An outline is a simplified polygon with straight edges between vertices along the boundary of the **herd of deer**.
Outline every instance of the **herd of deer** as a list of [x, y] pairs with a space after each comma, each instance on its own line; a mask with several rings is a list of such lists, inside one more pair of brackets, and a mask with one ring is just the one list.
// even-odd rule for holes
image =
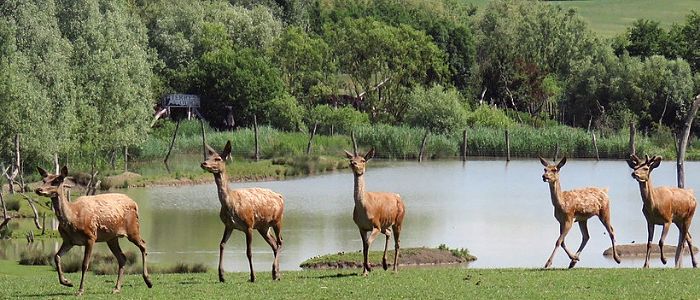
[[[113, 292], [118, 293], [121, 288], [126, 257], [120, 248], [118, 239], [125, 236], [141, 250], [143, 265], [142, 275], [147, 287], [153, 287], [146, 266], [146, 242], [141, 238], [137, 203], [125, 195], [113, 193], [79, 197], [73, 202], [69, 201], [66, 193], [70, 185], [65, 165], [58, 174], [50, 174], [42, 168], [38, 168], [43, 184], [35, 190], [38, 195], [50, 197], [59, 223], [58, 230], [64, 242], [54, 257], [60, 284], [71, 287], [72, 283], [64, 277], [61, 265], [61, 257], [74, 246], [85, 246], [78, 296], [84, 292], [84, 275], [89, 266], [93, 246], [97, 242], [106, 242], [118, 261], [118, 278]], [[221, 207], [219, 215], [225, 227], [219, 247], [219, 259], [218, 272], [220, 282], [224, 282], [223, 257], [224, 247], [234, 229], [243, 231], [246, 237], [246, 252], [250, 269], [250, 281], [254, 282], [256, 277], [253, 269], [251, 245], [254, 229], [259, 232], [272, 249], [274, 256], [272, 271], [273, 280], [280, 280], [279, 256], [283, 243], [281, 234], [284, 205], [283, 195], [261, 188], [229, 189], [225, 164], [231, 153], [231, 144], [229, 140], [221, 153], [208, 146], [208, 157], [200, 166], [214, 175]], [[610, 222], [610, 211], [607, 189], [587, 188], [568, 191], [561, 191], [559, 172], [566, 162], [565, 157], [555, 165], [540, 157], [540, 161], [545, 167], [542, 179], [549, 184], [555, 218], [560, 224], [560, 235], [551, 254], [544, 267], [549, 268], [557, 249], [561, 246], [571, 260], [569, 268], [574, 267], [589, 239], [587, 220], [596, 215], [608, 231], [612, 243], [614, 260], [620, 264], [620, 259], [615, 247], [615, 234]], [[371, 268], [368, 262], [368, 249], [380, 232], [386, 236], [382, 265], [384, 270], [388, 269], [387, 250], [390, 237], [394, 235], [394, 252], [393, 271], [397, 272], [400, 243], [400, 233], [405, 212], [404, 204], [398, 193], [366, 192], [364, 177], [367, 162], [374, 157], [374, 148], [364, 155], [359, 154], [353, 138], [354, 153], [345, 151], [354, 175], [354, 205], [353, 219], [359, 230], [363, 245], [363, 275], [367, 275]], [[648, 241], [644, 268], [649, 267], [649, 259], [654, 229], [654, 225], [664, 225], [659, 243], [662, 263], [666, 263], [663, 251], [664, 240], [672, 222], [681, 230], [675, 258], [676, 267], [681, 267], [681, 254], [685, 242], [691, 250], [692, 244], [689, 228], [697, 204], [691, 190], [666, 187], [651, 188], [650, 173], [661, 163], [661, 157], [656, 156], [642, 160], [633, 155], [627, 162], [634, 171], [631, 176], [639, 182], [643, 203], [643, 211], [648, 227]], [[573, 255], [563, 242], [574, 222], [578, 222], [583, 236], [580, 247]], [[691, 252], [693, 267], [697, 266], [693, 252]]]

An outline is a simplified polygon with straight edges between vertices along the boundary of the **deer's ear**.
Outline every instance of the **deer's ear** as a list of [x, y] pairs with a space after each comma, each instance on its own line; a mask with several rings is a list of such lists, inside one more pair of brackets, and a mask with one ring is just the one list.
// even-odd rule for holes
[[557, 165], [557, 169], [561, 169], [566, 163], [567, 162], [567, 158], [565, 157], [563, 157]]
[[368, 161], [373, 158], [375, 153], [375, 149], [373, 148], [371, 148], [364, 157], [366, 161]]
[[37, 167], [37, 170], [42, 178], [46, 178], [48, 176], [48, 172], [42, 168], [41, 167]]
[[353, 159], [354, 157], [354, 155], [349, 152], [345, 150], [344, 151], [344, 152], [347, 158], [349, 159]]
[[232, 148], [230, 140], [229, 140], [225, 146], [223, 151], [220, 156], [221, 156], [223, 160], [227, 160], [230, 156], [231, 152], [231, 148]]
[[207, 149], [207, 155], [210, 156], [217, 154], [218, 154], [218, 152], [212, 148], [212, 147], [207, 144], [205, 144], [205, 148]]
[[662, 157], [660, 156], [654, 156], [651, 160], [649, 164], [650, 169], [654, 169], [658, 167], [660, 164], [662, 160]]
[[60, 176], [64, 178], [68, 176], [68, 170], [67, 166], [64, 165], [61, 169], [60, 172]]
[[544, 158], [540, 157], [538, 157], [542, 165], [546, 167], [550, 165], [549, 164]]

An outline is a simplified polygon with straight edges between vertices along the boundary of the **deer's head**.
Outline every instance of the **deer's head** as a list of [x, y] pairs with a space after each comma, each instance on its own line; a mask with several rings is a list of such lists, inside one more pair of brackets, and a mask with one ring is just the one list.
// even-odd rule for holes
[[553, 183], [559, 181], [559, 172], [565, 164], [567, 160], [565, 156], [556, 164], [551, 163], [544, 159], [539, 157], [540, 162], [544, 167], [544, 173], [542, 176], [542, 181], [547, 182]]
[[635, 155], [633, 153], [627, 161], [628, 165], [634, 170], [631, 176], [636, 180], [641, 183], [647, 182], [653, 169], [657, 168], [660, 164], [662, 157], [660, 156], [654, 156], [650, 158], [647, 154], [645, 157], [645, 160], [643, 161]]
[[224, 148], [222, 152], [219, 153], [208, 145], [206, 145], [208, 156], [206, 160], [201, 163], [201, 167], [211, 173], [216, 174], [224, 172], [226, 164], [225, 161], [230, 157], [231, 151], [231, 143], [232, 142], [228, 141]]
[[358, 153], [353, 154], [345, 150], [346, 157], [350, 160], [350, 167], [355, 175], [359, 176], [364, 174], [366, 166], [366, 164], [369, 160], [373, 158], [375, 151], [373, 147], [364, 155], [356, 154]]
[[38, 172], [42, 177], [42, 185], [35, 190], [35, 193], [41, 196], [48, 197], [55, 197], [59, 196], [59, 188], [65, 185], [68, 174], [68, 170], [66, 166], [60, 169], [60, 173], [55, 175], [49, 173], [41, 167], [37, 167]]

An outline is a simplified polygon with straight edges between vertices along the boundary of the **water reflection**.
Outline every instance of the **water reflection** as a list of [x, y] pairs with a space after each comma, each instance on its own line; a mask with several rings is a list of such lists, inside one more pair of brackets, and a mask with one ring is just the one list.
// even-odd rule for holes
[[[469, 161], [464, 165], [453, 160], [423, 163], [399, 162], [384, 168], [368, 168], [367, 181], [369, 191], [393, 191], [401, 194], [406, 204], [406, 215], [402, 237], [402, 247], [435, 246], [444, 243], [451, 247], [466, 248], [480, 258], [469, 267], [542, 267], [552, 249], [558, 234], [558, 224], [555, 219], [547, 185], [541, 180], [542, 166], [535, 159], [506, 162], [489, 160]], [[281, 268], [285, 270], [297, 269], [300, 262], [312, 256], [343, 251], [357, 251], [361, 249], [359, 234], [352, 220], [352, 174], [347, 172], [279, 182], [231, 183], [232, 188], [259, 186], [272, 189], [285, 196], [286, 206], [283, 236], [285, 243], [281, 258]], [[220, 206], [214, 184], [193, 186], [132, 189], [127, 191], [140, 205], [143, 235], [148, 243], [151, 261], [168, 264], [180, 261], [201, 262], [215, 268], [218, 260], [218, 245], [224, 228], [218, 216]], [[646, 227], [642, 212], [638, 184], [630, 176], [631, 171], [624, 161], [592, 161], [570, 160], [561, 172], [562, 189], [566, 190], [586, 186], [608, 187], [611, 200], [612, 223], [615, 228], [619, 243], [645, 243]], [[602, 256], [602, 251], [611, 245], [602, 225], [595, 217], [589, 222], [590, 240], [576, 267], [618, 267], [613, 261]], [[235, 230], [226, 247], [225, 266], [226, 271], [247, 271], [244, 236]], [[261, 237], [255, 236], [253, 246], [255, 267], [258, 272], [269, 272], [273, 254]], [[675, 168], [673, 163], [665, 162], [654, 172], [654, 185], [675, 185]], [[695, 189], [700, 181], [700, 163], [688, 162], [686, 166], [686, 186]], [[567, 245], [575, 249], [580, 241], [580, 233], [576, 225], [567, 237]], [[560, 250], [554, 261], [554, 267], [568, 267], [566, 255]], [[643, 260], [624, 258], [621, 267], [640, 267]], [[675, 246], [677, 239], [677, 229], [673, 226], [665, 243]], [[123, 240], [123, 248], [137, 251], [133, 245]], [[384, 243], [376, 242], [372, 249], [380, 250]], [[651, 264], [655, 267], [662, 266], [657, 257]], [[697, 236], [697, 224], [690, 231]], [[690, 265], [690, 259], [685, 257], [685, 267]], [[656, 231], [655, 242], [660, 234], [660, 226]]]

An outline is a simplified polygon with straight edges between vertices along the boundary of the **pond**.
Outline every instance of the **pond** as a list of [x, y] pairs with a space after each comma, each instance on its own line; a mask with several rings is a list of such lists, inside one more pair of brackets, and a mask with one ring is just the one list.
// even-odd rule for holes
[[[477, 268], [543, 267], [558, 235], [558, 224], [554, 218], [548, 186], [541, 178], [543, 168], [536, 159], [508, 161], [492, 160], [469, 161], [465, 164], [457, 161], [407, 162], [389, 162], [386, 167], [368, 166], [366, 178], [368, 191], [390, 191], [400, 193], [405, 202], [407, 211], [401, 238], [403, 247], [433, 247], [444, 244], [452, 248], [467, 248], [479, 259], [468, 266]], [[358, 231], [352, 220], [353, 198], [353, 175], [346, 171], [285, 181], [266, 182], [232, 183], [231, 188], [256, 187], [269, 188], [285, 195], [286, 206], [283, 233], [285, 243], [281, 258], [281, 269], [296, 271], [303, 260], [317, 255], [361, 250], [361, 243]], [[224, 228], [218, 216], [220, 206], [214, 183], [194, 186], [131, 189], [126, 192], [139, 203], [144, 237], [148, 244], [150, 261], [169, 265], [180, 261], [206, 264], [215, 270], [218, 259], [218, 245]], [[619, 244], [645, 243], [647, 234], [638, 184], [630, 175], [631, 171], [624, 161], [570, 160], [561, 172], [562, 188], [566, 190], [586, 186], [608, 187], [611, 200], [612, 221]], [[576, 267], [641, 267], [643, 258], [624, 258], [621, 266], [601, 254], [611, 244], [601, 223], [595, 218], [589, 221], [590, 240]], [[224, 268], [228, 271], [248, 271], [243, 232], [235, 231], [226, 247]], [[257, 272], [268, 272], [273, 257], [268, 245], [256, 234], [253, 247], [254, 264]], [[666, 161], [653, 173], [654, 185], [675, 185], [675, 163]], [[700, 183], [700, 162], [686, 162], [687, 187], [697, 190]], [[581, 235], [577, 225], [568, 234], [567, 245], [574, 250], [579, 246]], [[568, 259], [561, 248], [555, 257], [554, 267], [568, 267]], [[676, 245], [678, 235], [674, 225], [666, 240], [666, 245]], [[382, 236], [373, 244], [372, 250], [381, 250], [384, 244]], [[125, 250], [138, 251], [124, 239], [121, 244]], [[693, 225], [690, 233], [700, 236], [697, 225]], [[654, 243], [658, 241], [661, 227], [656, 227]], [[652, 262], [653, 267], [663, 266], [656, 257]], [[47, 241], [49, 248], [55, 248], [57, 243]], [[690, 259], [685, 257], [684, 266], [690, 266]], [[674, 266], [672, 259], [666, 267]], [[6, 241], [2, 247], [11, 247]]]

